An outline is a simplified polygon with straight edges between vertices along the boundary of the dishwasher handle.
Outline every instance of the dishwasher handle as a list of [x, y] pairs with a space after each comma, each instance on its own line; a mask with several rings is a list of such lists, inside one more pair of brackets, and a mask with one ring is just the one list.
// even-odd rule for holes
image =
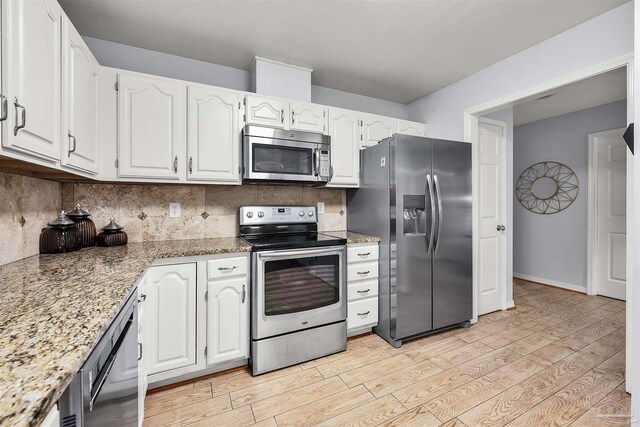
[[97, 388], [90, 384], [90, 394], [89, 411], [92, 411], [95, 403], [112, 369], [119, 351], [133, 322], [134, 312], [127, 321], [125, 326], [122, 331], [115, 344], [112, 348], [107, 358], [105, 365], [99, 373], [95, 381]]

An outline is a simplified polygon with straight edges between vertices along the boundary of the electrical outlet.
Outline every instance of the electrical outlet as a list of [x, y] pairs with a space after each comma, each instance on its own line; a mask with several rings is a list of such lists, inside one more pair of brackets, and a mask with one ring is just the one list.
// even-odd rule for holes
[[325, 212], [325, 203], [323, 202], [318, 202], [317, 205], [318, 214], [324, 214]]
[[169, 208], [169, 217], [172, 218], [177, 218], [181, 216], [181, 204], [179, 203], [170, 203]]

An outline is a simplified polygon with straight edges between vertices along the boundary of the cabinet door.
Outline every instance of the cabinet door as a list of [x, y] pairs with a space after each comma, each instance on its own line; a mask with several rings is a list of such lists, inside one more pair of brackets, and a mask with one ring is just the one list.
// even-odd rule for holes
[[43, 159], [56, 162], [60, 160], [60, 123], [61, 49], [62, 10], [57, 2], [49, 0], [2, 2], [3, 12], [6, 12], [6, 27], [1, 35], [8, 38], [5, 69], [6, 75], [5, 90], [9, 92], [8, 136], [3, 142], [4, 146]]
[[99, 65], [79, 34], [68, 19], [64, 19], [65, 24], [63, 31], [63, 91], [62, 95], [63, 114], [62, 143], [61, 163], [68, 167], [95, 174], [98, 168], [97, 163], [98, 139], [98, 89]]
[[144, 331], [144, 357], [146, 361], [147, 371], [149, 375], [189, 366], [196, 364], [196, 263], [151, 267], [146, 274], [147, 278], [146, 291]]
[[145, 178], [171, 180], [180, 180], [184, 175], [184, 134], [183, 87], [178, 83], [166, 80], [123, 74], [118, 74], [118, 156], [119, 162], [118, 177]]
[[245, 120], [246, 124], [264, 125], [284, 129], [289, 129], [289, 104], [287, 101], [262, 97], [253, 95], [247, 95], [245, 99], [246, 105], [246, 113]]
[[408, 135], [419, 136], [426, 136], [426, 125], [422, 123], [414, 122], [403, 120], [397, 120], [396, 133]]
[[200, 180], [233, 184], [240, 184], [239, 162], [240, 158], [240, 141], [239, 110], [242, 100], [240, 95], [215, 89], [190, 86], [188, 90], [188, 172], [187, 179], [192, 180]]
[[144, 418], [144, 403], [146, 395], [148, 383], [148, 377], [145, 363], [146, 361], [144, 354], [145, 348], [144, 325], [147, 290], [146, 284], [147, 278], [145, 274], [141, 279], [138, 285], [138, 361], [138, 414], [139, 426], [141, 426]]
[[383, 139], [392, 136], [395, 130], [395, 119], [386, 117], [366, 114], [362, 114], [362, 141], [361, 148], [365, 148], [371, 146], [376, 145]]
[[319, 105], [292, 101], [290, 104], [290, 130], [297, 130], [320, 133], [327, 133], [327, 108], [323, 106]]
[[236, 279], [210, 281], [208, 287], [207, 346], [207, 364], [213, 364], [235, 359], [247, 358], [249, 354], [249, 289], [247, 276]]
[[329, 111], [329, 133], [331, 137], [331, 161], [333, 169], [333, 176], [329, 186], [358, 186], [359, 180], [359, 158], [360, 136], [359, 115], [357, 112], [346, 110], [331, 108]]

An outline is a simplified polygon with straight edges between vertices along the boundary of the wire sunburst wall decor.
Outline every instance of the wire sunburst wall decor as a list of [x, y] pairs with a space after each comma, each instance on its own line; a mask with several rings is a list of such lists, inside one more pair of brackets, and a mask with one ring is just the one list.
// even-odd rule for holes
[[533, 164], [521, 174], [516, 183], [516, 195], [522, 206], [532, 212], [539, 214], [552, 214], [557, 213], [569, 207], [577, 197], [579, 189], [579, 183], [577, 177], [571, 168], [561, 163], [549, 161]]

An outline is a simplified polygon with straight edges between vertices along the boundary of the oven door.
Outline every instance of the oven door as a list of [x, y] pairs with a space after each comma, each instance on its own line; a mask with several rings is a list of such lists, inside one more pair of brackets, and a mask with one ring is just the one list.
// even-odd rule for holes
[[253, 253], [252, 274], [252, 338], [256, 340], [345, 320], [347, 312], [346, 295], [346, 270], [345, 266], [346, 252], [345, 246], [333, 246], [325, 248], [257, 252]]
[[330, 177], [330, 146], [326, 144], [320, 144], [285, 140], [281, 139], [245, 136], [243, 149], [244, 155], [244, 170], [243, 179], [248, 180], [295, 181], [300, 182], [319, 183], [328, 182]]

